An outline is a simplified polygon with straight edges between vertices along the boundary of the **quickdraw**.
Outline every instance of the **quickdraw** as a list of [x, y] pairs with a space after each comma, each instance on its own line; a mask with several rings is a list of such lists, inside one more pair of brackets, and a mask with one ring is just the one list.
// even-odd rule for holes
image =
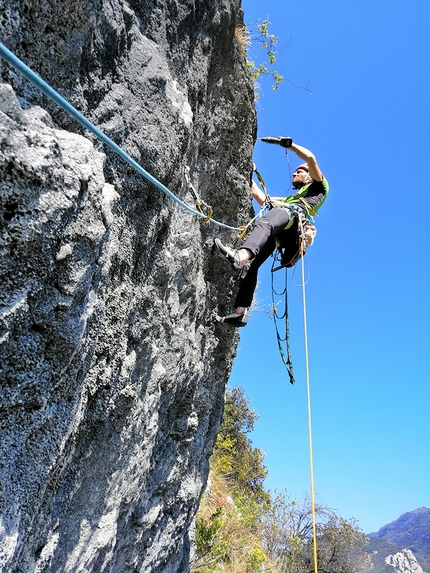
[[242, 239], [246, 233], [249, 225], [250, 223], [248, 225], [244, 226], [239, 226], [239, 229], [241, 229], [241, 233], [235, 235], [238, 239]]
[[267, 197], [267, 192], [265, 183], [261, 175], [258, 171], [255, 163], [253, 163], [253, 171], [254, 171], [261, 186], [263, 190]]
[[[195, 209], [205, 217], [203, 220], [205, 222], [209, 222], [213, 214], [213, 210], [211, 206], [207, 204], [199, 197], [197, 192], [191, 181], [190, 174], [190, 170], [189, 166], [185, 166], [184, 171], [184, 178], [187, 185], [189, 189], [193, 195], [195, 200]], [[203, 210], [206, 209], [206, 212]]]
[[270, 201], [270, 197], [267, 193], [266, 186], [264, 181], [261, 175], [258, 171], [254, 162], [253, 165], [253, 171], [256, 175], [261, 186], [264, 191], [265, 195], [265, 201], [258, 214], [248, 222], [247, 225], [239, 226], [239, 229], [242, 231], [236, 235], [237, 239], [242, 239], [246, 233], [248, 229], [256, 219], [260, 217], [271, 205]]
[[[211, 206], [206, 204], [202, 199], [199, 199], [196, 203], [195, 207], [198, 211], [204, 215], [206, 217], [202, 220], [205, 222], [209, 222], [212, 216], [213, 212], [213, 210]], [[204, 213], [202, 206], [207, 208], [207, 213]]]

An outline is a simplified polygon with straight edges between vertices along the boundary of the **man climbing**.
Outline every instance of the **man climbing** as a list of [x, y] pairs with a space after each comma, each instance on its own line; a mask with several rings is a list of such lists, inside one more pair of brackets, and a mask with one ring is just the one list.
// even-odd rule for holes
[[[296, 144], [288, 136], [278, 138], [262, 138], [269, 143], [275, 143], [296, 153], [300, 159], [306, 162], [298, 166], [292, 175], [292, 185], [297, 192], [287, 198], [277, 197], [270, 197], [270, 210], [262, 217], [257, 220], [255, 227], [239, 251], [223, 245], [219, 239], [215, 239], [215, 246], [219, 254], [227, 259], [238, 272], [242, 281], [235, 301], [233, 313], [217, 319], [221, 322], [238, 327], [247, 325], [247, 310], [251, 305], [257, 282], [258, 269], [273, 252], [277, 246], [287, 246], [292, 241], [297, 241], [298, 231], [295, 225], [300, 214], [308, 218], [316, 214], [326, 198], [329, 188], [328, 184], [321, 171], [313, 153], [304, 147]], [[268, 198], [253, 180], [251, 190], [253, 196], [262, 207]]]

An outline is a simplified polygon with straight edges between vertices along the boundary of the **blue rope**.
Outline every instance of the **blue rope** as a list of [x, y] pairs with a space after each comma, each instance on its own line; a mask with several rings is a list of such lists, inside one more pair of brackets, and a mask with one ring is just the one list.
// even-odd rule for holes
[[[38, 88], [46, 95], [104, 143], [108, 146], [128, 163], [139, 173], [152, 183], [179, 205], [200, 218], [205, 218], [207, 216], [190, 207], [173, 194], [169, 189], [151, 175], [135, 161], [121, 148], [77, 110], [47, 83], [34, 72], [0, 42], [0, 56]], [[242, 230], [236, 227], [232, 227], [210, 218], [209, 222], [228, 229], [236, 231]]]

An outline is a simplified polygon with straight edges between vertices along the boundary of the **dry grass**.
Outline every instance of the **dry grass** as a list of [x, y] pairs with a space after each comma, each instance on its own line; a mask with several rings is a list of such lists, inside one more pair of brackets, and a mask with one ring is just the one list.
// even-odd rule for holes
[[247, 60], [247, 49], [251, 44], [250, 35], [246, 25], [242, 24], [235, 27], [235, 38], [241, 54]]
[[261, 547], [261, 540], [258, 529], [255, 525], [247, 523], [245, 517], [231, 498], [227, 482], [223, 477], [211, 472], [209, 482], [209, 486], [202, 499], [197, 518], [209, 525], [217, 509], [222, 508], [220, 519], [221, 524], [212, 541], [214, 553], [203, 555], [194, 563], [193, 573], [260, 573], [264, 570], [268, 573], [273, 571], [265, 556]]

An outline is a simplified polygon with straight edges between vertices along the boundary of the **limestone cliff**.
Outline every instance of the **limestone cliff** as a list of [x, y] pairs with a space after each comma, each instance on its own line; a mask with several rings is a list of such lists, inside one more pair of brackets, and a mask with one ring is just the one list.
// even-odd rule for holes
[[[237, 334], [213, 322], [214, 311], [228, 312], [236, 284], [227, 267], [211, 253], [215, 235], [231, 241], [233, 233], [211, 226], [179, 207], [100, 144], [6, 64], [1, 61], [0, 120], [0, 250], [0, 358], [1, 380], [0, 413], [0, 570], [5, 573], [56, 572], [179, 572], [188, 570], [190, 546], [188, 535], [208, 473], [208, 462], [222, 413], [224, 391], [235, 353]], [[234, 226], [245, 223], [250, 215], [249, 183], [255, 126], [252, 84], [235, 38], [235, 27], [242, 22], [240, 0], [0, 0], [0, 35], [3, 42], [146, 169], [191, 206], [194, 199], [181, 181], [186, 164], [201, 197], [214, 208], [216, 218]]]
[[413, 553], [409, 549], [405, 549], [398, 552], [393, 555], [388, 555], [385, 559], [386, 564], [394, 568], [395, 573], [423, 573], [423, 569], [422, 569]]

